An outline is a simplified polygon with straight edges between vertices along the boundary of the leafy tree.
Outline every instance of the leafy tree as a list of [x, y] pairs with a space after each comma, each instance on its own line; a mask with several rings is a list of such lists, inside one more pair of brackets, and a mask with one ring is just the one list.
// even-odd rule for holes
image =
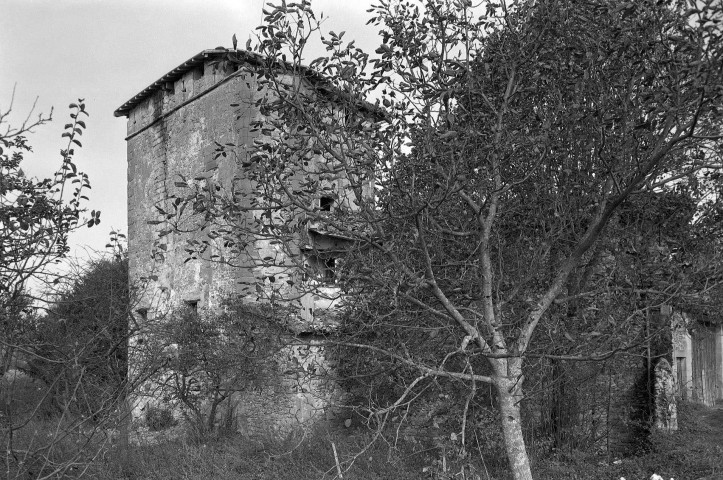
[[[67, 139], [67, 146], [60, 151], [60, 165], [53, 177], [40, 180], [27, 177], [21, 167], [26, 154], [32, 150], [27, 138], [32, 129], [48, 122], [53, 117], [40, 114], [35, 120], [31, 120], [32, 110], [19, 127], [13, 127], [9, 122], [13, 107], [12, 99], [9, 107], [0, 113], [0, 318], [2, 322], [2, 339], [3, 358], [10, 359], [20, 325], [11, 310], [13, 305], [30, 302], [21, 298], [28, 295], [27, 283], [32, 278], [40, 282], [51, 282], [58, 277], [48, 268], [65, 257], [69, 251], [68, 236], [70, 232], [84, 225], [92, 226], [99, 223], [100, 212], [92, 211], [90, 220], [80, 218], [85, 211], [83, 201], [87, 199], [86, 192], [90, 187], [87, 175], [79, 171], [74, 161], [75, 148], [81, 146], [80, 138], [86, 127], [83, 116], [88, 116], [82, 98], [76, 103], [70, 104], [70, 119], [62, 136]], [[4, 362], [2, 372], [9, 367]]]
[[133, 304], [128, 275], [128, 258], [123, 251], [112, 257], [101, 257], [90, 261], [66, 280], [67, 284], [56, 294], [48, 313], [37, 321], [34, 335], [29, 337], [32, 341], [32, 356], [26, 368], [28, 373], [53, 387], [54, 399], [61, 412], [68, 408], [86, 414], [98, 416], [108, 409], [115, 408], [116, 399], [123, 398], [127, 369], [127, 342], [129, 330], [129, 317]]
[[[384, 2], [371, 8], [371, 23], [380, 28], [381, 44], [374, 59], [335, 32], [320, 36], [328, 54], [303, 67], [304, 50], [321, 27], [307, 1], [273, 6], [260, 29], [257, 105], [263, 114], [252, 149], [219, 147], [219, 154], [236, 154], [250, 192], [230, 183], [203, 182], [167, 199], [165, 220], [177, 231], [193, 222], [209, 236], [195, 239], [188, 248], [199, 256], [223, 244], [241, 253], [254, 246], [249, 238], [276, 240], [287, 255], [257, 260], [259, 264], [286, 272], [313, 264], [309, 260], [326, 252], [305, 248], [316, 231], [344, 240], [345, 251], [335, 279], [348, 307], [339, 343], [386, 358], [386, 367], [415, 373], [396, 393], [396, 400], [372, 408], [379, 418], [410, 403], [423, 390], [442, 380], [461, 385], [460, 395], [472, 400], [481, 384], [494, 389], [507, 458], [516, 479], [532, 478], [522, 427], [524, 363], [540, 357], [573, 360], [604, 358], [629, 344], [614, 345], [650, 305], [627, 314], [616, 308], [607, 312], [613, 334], [599, 340], [600, 319], [583, 316], [583, 309], [596, 307], [593, 292], [606, 281], [596, 276], [610, 263], [604, 252], [625, 204], [647, 194], [666, 192], [682, 179], [689, 181], [720, 168], [722, 72], [721, 5], [717, 2], [635, 2], [591, 0], [581, 4], [558, 0], [474, 6], [468, 1], [429, 0], [422, 2]], [[547, 343], [570, 341], [566, 354], [539, 351], [535, 343], [547, 333]], [[331, 198], [332, 209], [321, 208], [321, 200]], [[378, 107], [362, 102], [364, 98], [377, 98]], [[316, 289], [314, 281], [297, 288]], [[462, 437], [468, 412], [463, 408]]]
[[[34, 129], [50, 121], [53, 115], [34, 115], [34, 106], [24, 120], [12, 124], [14, 91], [9, 106], [0, 110], [0, 362], [0, 373], [5, 374], [10, 367], [24, 368], [34, 361], [47, 362], [50, 371], [66, 373], [74, 368], [76, 356], [62, 366], [59, 359], [51, 360], [37, 357], [38, 351], [44, 349], [63, 348], [56, 338], [43, 338], [48, 344], [38, 344], [35, 336], [38, 319], [36, 297], [31, 289], [40, 290], [60, 283], [63, 278], [56, 266], [69, 252], [68, 237], [71, 232], [82, 227], [98, 225], [100, 212], [92, 211], [89, 219], [84, 218], [87, 191], [90, 187], [88, 177], [78, 169], [74, 160], [77, 147], [81, 147], [81, 137], [86, 128], [84, 117], [88, 115], [83, 100], [70, 104], [70, 120], [65, 126], [62, 136], [68, 142], [61, 151], [57, 171], [50, 178], [38, 179], [27, 176], [21, 167], [32, 149], [28, 137]], [[20, 374], [9, 378], [3, 375], [0, 436], [5, 454], [1, 463], [4, 475], [8, 478], [63, 475], [75, 468], [98, 431], [87, 428], [90, 420], [65, 409], [58, 415], [46, 408], [57, 384], [70, 377], [63, 374], [44, 389]], [[71, 434], [82, 430], [86, 435], [82, 440], [76, 436], [73, 442], [68, 441]], [[65, 407], [71, 404], [72, 395], [67, 395]], [[75, 390], [79, 385], [80, 376], [74, 386], [68, 388]]]

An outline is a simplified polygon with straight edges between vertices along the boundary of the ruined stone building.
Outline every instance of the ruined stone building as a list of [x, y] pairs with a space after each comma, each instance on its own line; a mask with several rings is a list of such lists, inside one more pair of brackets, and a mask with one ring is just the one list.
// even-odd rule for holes
[[[227, 52], [223, 48], [199, 53], [148, 86], [116, 110], [115, 115], [128, 117], [127, 149], [128, 154], [128, 228], [131, 279], [153, 278], [151, 288], [144, 292], [139, 311], [158, 309], [153, 302], [184, 303], [200, 308], [215, 308], [224, 296], [237, 291], [238, 284], [254, 284], [269, 273], [255, 268], [229, 267], [200, 260], [187, 261], [188, 255], [184, 249], [186, 237], [179, 235], [168, 236], [163, 242], [164, 258], [162, 262], [152, 262], [151, 251], [164, 225], [148, 223], [159, 217], [156, 206], [162, 204], [180, 178], [213, 178], [222, 182], [238, 174], [238, 167], [231, 158], [213, 158], [218, 143], [248, 145], [254, 137], [250, 124], [259, 118], [260, 113], [254, 102], [259, 94], [250, 73], [241, 66], [222, 61]], [[310, 321], [329, 305], [323, 299], [304, 298], [304, 317]], [[259, 243], [255, 246], [259, 256], [276, 253], [272, 245]], [[318, 199], [320, 209], [330, 209], [333, 201], [329, 196]], [[331, 276], [331, 262], [327, 262], [327, 275]], [[318, 242], [335, 240], [330, 238], [318, 238]]]
[[[213, 310], [218, 308], [227, 297], [242, 295], [242, 286], [261, 285], [273, 278], [274, 270], [254, 262], [233, 266], [202, 260], [190, 260], [185, 249], [188, 235], [172, 234], [159, 239], [159, 232], [166, 226], [158, 220], [158, 208], [176, 188], [180, 178], [204, 178], [223, 183], [234, 177], [243, 178], [242, 168], [230, 157], [213, 155], [219, 144], [250, 145], [257, 134], [251, 124], [262, 115], [254, 102], [262, 93], [256, 86], [253, 75], [244, 65], [244, 58], [251, 62], [259, 58], [239, 51], [241, 62], [226, 62], [227, 50], [219, 48], [198, 53], [145, 88], [115, 111], [115, 116], [127, 116], [128, 186], [128, 244], [131, 283], [147, 280], [137, 307], [137, 321], [142, 322], [180, 305], [186, 305], [193, 309]], [[338, 295], [332, 281], [315, 292], [290, 292], [298, 296], [300, 322], [312, 326], [333, 309]], [[340, 240], [322, 232], [310, 231], [304, 241], [315, 243], [315, 250], [338, 244]], [[309, 255], [308, 263], [316, 263], [322, 276], [333, 280], [334, 258]], [[263, 257], [279, 255], [279, 247], [266, 240], [257, 240], [249, 255]], [[306, 399], [294, 398], [286, 408], [291, 416], [309, 416], [308, 412], [298, 413]], [[332, 210], [334, 198], [321, 196], [318, 200], [320, 210]], [[153, 247], [162, 249], [163, 257], [152, 257]]]
[[723, 323], [718, 323], [699, 321], [692, 315], [677, 312], [672, 315], [673, 331], [673, 363], [672, 368], [679, 398], [711, 406], [718, 402], [723, 401]]
[[[282, 281], [274, 268], [255, 262], [234, 266], [202, 260], [189, 260], [186, 244], [189, 235], [173, 234], [160, 238], [159, 234], [166, 226], [160, 222], [157, 209], [176, 189], [180, 177], [210, 179], [222, 183], [233, 177], [243, 178], [243, 168], [230, 157], [213, 155], [219, 144], [250, 145], [257, 134], [251, 125], [262, 116], [255, 101], [261, 94], [254, 82], [254, 74], [241, 62], [230, 63], [224, 60], [228, 52], [222, 48], [202, 51], [155, 81], [117, 109], [115, 115], [128, 118], [128, 232], [131, 282], [148, 279], [137, 307], [137, 321], [141, 323], [177, 306], [186, 305], [194, 309], [214, 310], [229, 296], [244, 296], [243, 289], [252, 286], [264, 287], [270, 277]], [[664, 346], [679, 397], [708, 404], [723, 398], [723, 325], [699, 322], [677, 313], [663, 321], [673, 324], [672, 355], [669, 342]], [[335, 263], [333, 255], [319, 256], [318, 250], [335, 251], [345, 240], [309, 224], [302, 243], [311, 244], [317, 253], [310, 252], [306, 257], [327, 283], [313, 291], [289, 290], [289, 295], [298, 297], [298, 316], [301, 321], [294, 333], [312, 333], [334, 308], [340, 295], [333, 283]], [[598, 377], [599, 386], [580, 393], [593, 396], [590, 425], [591, 430], [599, 429], [607, 412], [612, 411], [621, 432], [630, 429], [622, 420], [629, 417], [630, 398], [620, 393], [611, 394], [613, 386], [626, 390], [641, 376], [639, 358], [621, 359], [619, 366]], [[261, 393], [254, 399], [243, 401], [245, 418], [271, 417], [271, 409], [278, 413], [278, 417], [306, 419], [323, 403], [311, 393], [290, 382], [279, 382], [272, 398]], [[279, 255], [278, 246], [266, 240], [258, 239], [248, 254], [260, 258]], [[320, 195], [318, 199], [318, 210], [333, 210], [340, 197]], [[163, 257], [152, 257], [154, 247], [161, 246]], [[601, 400], [603, 391], [608, 391], [607, 402]], [[286, 353], [290, 359], [294, 354], [291, 348]], [[660, 312], [669, 317], [673, 311]], [[372, 195], [370, 184], [367, 194]]]

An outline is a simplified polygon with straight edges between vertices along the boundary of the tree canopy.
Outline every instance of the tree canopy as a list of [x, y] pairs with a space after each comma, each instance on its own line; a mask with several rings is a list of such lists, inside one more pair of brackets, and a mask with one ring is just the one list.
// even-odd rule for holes
[[[641, 2], [549, 0], [473, 7], [470, 1], [429, 0], [422, 2], [382, 2], [370, 9], [372, 25], [378, 25], [381, 43], [374, 58], [343, 38], [344, 32], [323, 35], [309, 2], [283, 3], [267, 11], [255, 49], [265, 60], [256, 68], [260, 94], [257, 104], [263, 114], [253, 148], [220, 147], [219, 152], [235, 152], [241, 176], [253, 186], [251, 192], [205, 183], [167, 200], [165, 220], [173, 227], [192, 214], [203, 214], [207, 240], [194, 240], [194, 253], [231, 245], [244, 252], [259, 235], [277, 241], [288, 255], [260, 260], [268, 266], [305, 268], [309, 253], [300, 248], [310, 229], [345, 239], [335, 282], [347, 305], [340, 342], [382, 356], [415, 372], [392, 403], [376, 407], [381, 414], [407, 404], [426, 384], [442, 379], [463, 382], [471, 399], [480, 383], [494, 386], [508, 459], [517, 479], [532, 478], [521, 429], [520, 403], [525, 398], [523, 366], [531, 357], [559, 355], [534, 350], [535, 339], [545, 333], [551, 342], [572, 342], [565, 359], [601, 358], [627, 345], [635, 319], [680, 293], [695, 295], [720, 283], [720, 262], [690, 283], [671, 276], [660, 279], [673, 287], [649, 302], [618, 309], [613, 295], [625, 295], [641, 286], [615, 280], [616, 263], [623, 262], [625, 249], [650, 236], [655, 219], [644, 219], [637, 230], [625, 224], [655, 203], [667, 229], [690, 232], [689, 224], [712, 229], [718, 206], [723, 86], [723, 46], [720, 23], [723, 13], [718, 2]], [[304, 67], [304, 49], [317, 33], [329, 53]], [[659, 243], [660, 262], [679, 262], [683, 258], [676, 246]], [[239, 221], [266, 211], [267, 228]], [[603, 318], [617, 334], [598, 341]], [[605, 315], [582, 314], [605, 306]], [[320, 208], [325, 197], [333, 201], [331, 209]]]

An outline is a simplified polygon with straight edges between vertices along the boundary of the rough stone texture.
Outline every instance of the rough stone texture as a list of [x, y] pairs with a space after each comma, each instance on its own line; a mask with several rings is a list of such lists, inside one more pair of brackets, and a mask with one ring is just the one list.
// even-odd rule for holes
[[251, 435], [262, 435], [270, 430], [285, 433], [312, 420], [328, 418], [333, 414], [330, 402], [338, 393], [336, 386], [323, 379], [322, 372], [327, 367], [323, 353], [323, 349], [312, 340], [305, 345], [291, 345], [284, 350], [281, 360], [280, 371], [288, 374], [269, 378], [266, 384], [261, 388], [244, 394], [235, 399], [235, 415], [238, 431]]
[[690, 320], [688, 316], [677, 312], [673, 315], [671, 327], [673, 330], [673, 354], [672, 373], [676, 381], [677, 396], [684, 400], [688, 400], [692, 399], [693, 386], [692, 357], [692, 340], [688, 330], [688, 324]]
[[131, 111], [128, 122], [128, 185], [130, 273], [133, 280], [156, 275], [159, 281], [150, 284], [141, 301], [141, 306], [154, 313], [166, 306], [186, 301], [198, 302], [199, 307], [218, 307], [220, 298], [232, 292], [240, 280], [254, 281], [255, 273], [251, 268], [235, 268], [194, 259], [186, 264], [185, 238], [169, 235], [159, 241], [165, 251], [165, 260], [155, 260], [151, 257], [152, 249], [165, 225], [149, 225], [147, 221], [159, 218], [156, 206], [165, 207], [165, 200], [170, 194], [179, 190], [175, 185], [182, 175], [187, 179], [205, 177], [217, 180], [230, 178], [237, 168], [231, 157], [212, 161], [215, 142], [225, 143], [248, 144], [253, 137], [249, 130], [249, 122], [259, 114], [253, 106], [256, 93], [248, 74], [239, 74], [212, 91], [171, 112], [171, 110], [225, 78], [222, 66], [206, 63], [202, 76], [198, 69], [187, 73], [175, 83], [173, 91], [158, 90]]
[[[220, 309], [223, 301], [231, 296], [244, 297], [251, 302], [257, 295], [249, 295], [249, 287], [270, 288], [268, 276], [275, 275], [279, 283], [285, 278], [271, 267], [254, 266], [253, 258], [282, 255], [281, 250], [270, 242], [257, 239], [247, 258], [237, 258], [233, 267], [204, 259], [187, 261], [186, 241], [195, 234], [158, 236], [168, 226], [163, 223], [152, 225], [149, 220], [159, 220], [158, 207], [167, 209], [167, 198], [181, 189], [175, 184], [181, 180], [216, 182], [228, 186], [233, 176], [238, 176], [243, 186], [243, 172], [232, 156], [213, 158], [217, 143], [249, 146], [257, 133], [251, 132], [250, 124], [261, 116], [254, 100], [264, 93], [258, 91], [252, 75], [242, 67], [218, 61], [223, 55], [212, 54], [202, 63], [176, 69], [178, 78], [171, 82], [162, 82], [128, 110], [128, 209], [129, 269], [132, 284], [147, 284], [141, 291], [137, 320], [142, 323], [161, 318], [169, 311], [185, 303], [200, 309]], [[309, 419], [325, 409], [327, 394], [318, 382], [296, 374], [283, 376], [284, 368], [278, 378], [269, 378], [263, 386], [234, 397], [230, 404], [242, 429], [248, 431], [289, 426], [291, 421]], [[319, 289], [312, 295], [296, 292], [302, 306], [299, 317], [301, 323], [311, 324], [333, 307], [338, 294], [333, 287]], [[311, 355], [302, 355], [295, 345], [282, 349], [280, 363], [323, 364], [323, 356], [317, 346]], [[294, 334], [310, 330], [305, 325], [296, 325]], [[135, 412], [144, 407], [145, 402], [139, 402]], [[131, 351], [139, 340], [131, 339]], [[219, 247], [214, 253], [225, 254]]]
[[672, 373], [672, 367], [664, 357], [657, 362], [655, 369], [655, 416], [656, 426], [660, 431], [669, 432], [678, 430], [677, 413], [677, 407], [675, 393], [675, 379]]

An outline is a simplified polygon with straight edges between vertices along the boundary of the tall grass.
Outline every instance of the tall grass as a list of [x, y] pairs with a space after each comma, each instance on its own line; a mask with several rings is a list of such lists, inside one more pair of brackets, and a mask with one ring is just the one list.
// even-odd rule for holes
[[72, 413], [67, 407], [57, 403], [43, 383], [32, 379], [14, 370], [0, 378], [0, 443], [3, 453], [0, 459], [0, 478], [11, 480], [18, 479], [58, 479], [82, 477], [90, 466], [96, 463], [108, 452], [112, 442], [112, 430], [108, 423], [100, 423], [91, 417]]
[[122, 462], [120, 454], [107, 456], [104, 462], [96, 464], [91, 472], [94, 478], [105, 480], [122, 478], [138, 480], [207, 479], [233, 480], [270, 479], [278, 480], [329, 479], [338, 478], [337, 465], [332, 448], [332, 441], [337, 449], [343, 479], [348, 480], [390, 479], [409, 480], [423, 478], [424, 453], [411, 456], [399, 449], [390, 449], [388, 444], [378, 442], [371, 445], [372, 436], [366, 433], [349, 434], [318, 429], [306, 434], [300, 432], [281, 438], [270, 435], [262, 440], [250, 439], [239, 434], [215, 439], [206, 443], [198, 444], [181, 439], [163, 444], [131, 447], [126, 460]]
[[[17, 479], [62, 479], [89, 478], [101, 480], [175, 480], [179, 479], [260, 480], [338, 479], [340, 470], [344, 480], [426, 479], [503, 480], [511, 477], [502, 458], [484, 458], [491, 452], [482, 445], [474, 451], [455, 450], [452, 444], [402, 438], [393, 432], [387, 437], [359, 428], [337, 428], [319, 426], [311, 430], [299, 430], [284, 436], [271, 433], [261, 438], [232, 433], [210, 439], [203, 443], [194, 441], [190, 431], [163, 442], [129, 445], [119, 443], [117, 430], [111, 422], [99, 424], [91, 419], [68, 414], [42, 395], [43, 387], [21, 375], [5, 377], [0, 384], [0, 439], [5, 447], [12, 445], [12, 454], [4, 454], [0, 459], [0, 478]], [[533, 459], [533, 471], [537, 480], [572, 480], [647, 479], [653, 473], [680, 480], [723, 475], [723, 410], [711, 410], [697, 405], [681, 404], [679, 411], [680, 430], [670, 435], [656, 433], [651, 438], [651, 449], [643, 455], [613, 459], [580, 450], [572, 450]], [[7, 421], [14, 418], [12, 435]]]

